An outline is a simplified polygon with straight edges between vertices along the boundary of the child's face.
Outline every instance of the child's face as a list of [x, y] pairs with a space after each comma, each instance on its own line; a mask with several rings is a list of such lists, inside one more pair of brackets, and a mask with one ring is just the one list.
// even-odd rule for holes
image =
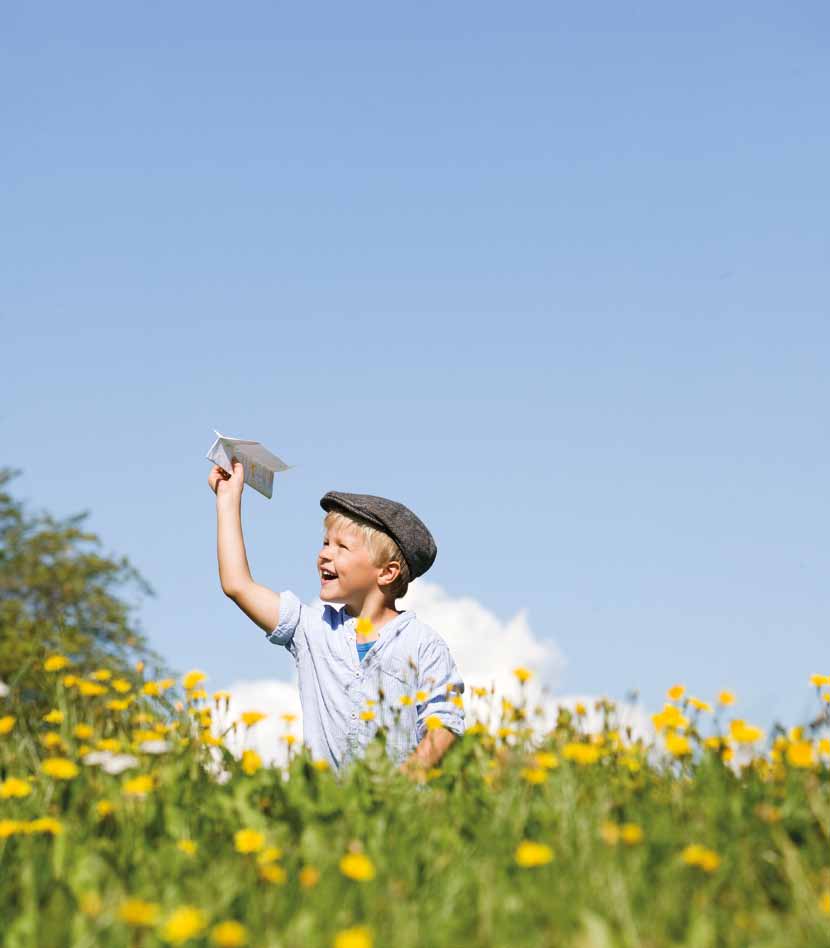
[[355, 528], [342, 526], [326, 530], [322, 547], [318, 555], [317, 566], [321, 579], [320, 600], [350, 603], [353, 599], [360, 600], [367, 593], [376, 587], [378, 576], [381, 570], [372, 563], [362, 532]]

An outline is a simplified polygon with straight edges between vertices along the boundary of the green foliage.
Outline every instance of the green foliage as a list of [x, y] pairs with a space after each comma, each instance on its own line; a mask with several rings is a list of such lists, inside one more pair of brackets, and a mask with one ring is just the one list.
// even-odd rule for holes
[[[527, 728], [470, 728], [421, 785], [404, 777], [386, 755], [380, 731], [362, 759], [336, 775], [296, 744], [284, 770], [232, 755], [223, 744], [233, 730], [225, 696], [208, 697], [194, 674], [180, 704], [163, 701], [149, 682], [130, 692], [126, 708], [112, 712], [112, 678], [103, 694], [82, 695], [77, 682], [64, 686], [68, 669], [55, 670], [56, 713], [42, 721], [14, 689], [0, 705], [0, 918], [6, 946], [162, 946], [173, 938], [166, 926], [178, 908], [197, 907], [204, 925], [185, 945], [208, 946], [216, 926], [229, 920], [244, 924], [249, 945], [265, 948], [329, 948], [344, 931], [365, 927], [344, 945], [446, 948], [462, 945], [597, 948], [822, 948], [830, 945], [830, 778], [826, 748], [818, 742], [811, 766], [790, 766], [783, 737], [771, 757], [754, 753], [741, 767], [700, 741], [697, 754], [676, 760], [651, 753], [655, 748], [620, 740], [611, 723], [595, 738], [583, 732], [578, 719], [563, 715], [552, 731], [532, 736]], [[116, 752], [134, 755], [133, 765], [116, 775], [88, 757], [100, 740], [121, 742]], [[362, 852], [376, 872], [363, 881], [345, 875], [340, 861], [347, 852]], [[43, 772], [42, 759], [50, 754], [76, 763], [78, 773], [66, 780]], [[145, 928], [122, 916], [129, 899], [142, 899], [156, 915]], [[262, 834], [252, 853], [238, 851], [235, 834], [242, 829]], [[519, 858], [519, 844], [536, 843], [544, 857], [534, 866]], [[713, 856], [707, 868], [685, 857], [693, 843]], [[8, 793], [8, 778], [25, 779], [32, 791], [19, 797]], [[131, 780], [152, 776], [152, 788], [130, 797]], [[587, 745], [600, 748], [594, 761], [572, 752]], [[147, 731], [155, 729], [165, 746], [147, 744]], [[45, 816], [57, 821], [50, 829], [34, 823]], [[193, 841], [195, 853], [183, 852], [182, 841]]]
[[89, 512], [83, 512], [61, 521], [47, 513], [29, 514], [8, 489], [8, 483], [22, 472], [0, 467], [0, 680], [13, 684], [41, 709], [53, 703], [48, 679], [43, 676], [40, 661], [52, 651], [66, 654], [90, 669], [104, 665], [125, 676], [138, 659], [163, 668], [163, 658], [151, 649], [131, 616], [131, 607], [121, 598], [125, 589], [136, 585], [142, 594], [155, 595], [152, 589], [125, 557], [117, 558], [102, 554], [99, 536], [82, 528]]

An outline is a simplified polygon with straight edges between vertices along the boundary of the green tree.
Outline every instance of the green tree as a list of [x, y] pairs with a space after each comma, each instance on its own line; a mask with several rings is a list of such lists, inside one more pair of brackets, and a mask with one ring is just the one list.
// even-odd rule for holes
[[120, 597], [121, 590], [135, 584], [143, 595], [155, 596], [154, 591], [125, 557], [117, 558], [102, 554], [99, 536], [82, 528], [88, 510], [59, 521], [47, 513], [29, 514], [6, 488], [11, 480], [23, 472], [5, 466], [0, 469], [0, 679], [19, 690], [24, 700], [47, 704], [51, 701], [54, 676], [45, 675], [42, 662], [50, 653], [61, 653], [74, 661], [72, 671], [81, 674], [103, 665], [126, 678], [136, 680], [135, 664], [142, 661], [161, 675], [171, 674], [160, 655], [151, 649], [130, 612], [134, 607]]

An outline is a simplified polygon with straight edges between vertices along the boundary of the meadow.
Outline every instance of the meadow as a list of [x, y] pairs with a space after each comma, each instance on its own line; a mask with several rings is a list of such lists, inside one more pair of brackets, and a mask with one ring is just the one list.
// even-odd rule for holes
[[11, 681], [0, 691], [0, 923], [6, 948], [201, 946], [261, 946], [265, 948], [448, 948], [462, 945], [597, 948], [830, 947], [830, 742], [827, 738], [830, 676], [814, 675], [808, 685], [817, 695], [814, 721], [768, 733], [739, 717], [739, 699], [727, 691], [704, 701], [675, 684], [652, 720], [656, 735], [649, 743], [618, 727], [615, 703], [602, 698], [603, 729], [587, 733], [584, 707], [560, 711], [554, 727], [542, 731], [524, 695], [530, 670], [516, 668], [516, 698], [499, 700], [479, 686], [463, 696], [468, 730], [422, 781], [409, 780], [388, 760], [380, 731], [365, 757], [338, 775], [295, 740], [291, 715], [284, 716], [287, 767], [266, 766], [254, 749], [234, 756], [226, 747], [228, 735], [252, 733], [264, 717], [255, 707], [228, 721], [229, 694], [207, 691], [205, 676], [195, 669], [179, 680], [148, 678], [140, 662], [129, 677], [53, 654], [42, 658], [42, 680], [54, 698], [52, 710], [34, 715]]

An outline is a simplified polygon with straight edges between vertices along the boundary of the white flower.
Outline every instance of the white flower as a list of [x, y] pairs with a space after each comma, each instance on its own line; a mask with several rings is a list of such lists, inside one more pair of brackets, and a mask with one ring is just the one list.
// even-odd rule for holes
[[141, 751], [153, 754], [161, 754], [169, 752], [171, 750], [171, 746], [167, 741], [160, 739], [155, 740], [149, 740], [141, 742], [140, 747]]
[[107, 773], [116, 775], [127, 769], [137, 766], [139, 762], [138, 758], [128, 754], [117, 754], [107, 751], [94, 751], [83, 756], [82, 761], [88, 765], [100, 765]]
[[5, 697], [9, 695], [10, 689], [8, 685], [0, 679], [0, 697]]

